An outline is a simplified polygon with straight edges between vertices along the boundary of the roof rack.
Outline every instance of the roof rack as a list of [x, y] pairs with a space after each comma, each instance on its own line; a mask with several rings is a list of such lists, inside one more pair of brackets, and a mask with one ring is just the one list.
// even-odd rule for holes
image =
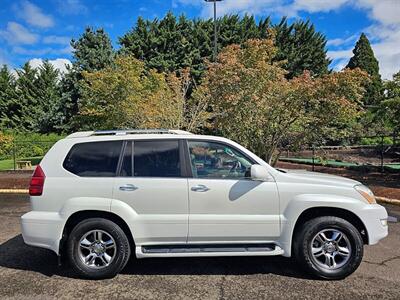
[[140, 134], [168, 134], [185, 135], [192, 134], [192, 133], [185, 131], [181, 130], [161, 129], [127, 129], [125, 130], [101, 130], [95, 131], [77, 132], [72, 134], [67, 137], [70, 138], [85, 137], [94, 136], [98, 136], [117, 135]]

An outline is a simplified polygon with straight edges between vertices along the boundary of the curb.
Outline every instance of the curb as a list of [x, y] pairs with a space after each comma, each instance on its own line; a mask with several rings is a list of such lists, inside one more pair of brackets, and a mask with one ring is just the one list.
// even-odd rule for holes
[[28, 194], [29, 192], [29, 190], [27, 189], [0, 189], [0, 194]]
[[383, 197], [376, 197], [376, 199], [378, 202], [385, 203], [389, 204], [396, 205], [400, 206], [400, 200], [394, 199]]

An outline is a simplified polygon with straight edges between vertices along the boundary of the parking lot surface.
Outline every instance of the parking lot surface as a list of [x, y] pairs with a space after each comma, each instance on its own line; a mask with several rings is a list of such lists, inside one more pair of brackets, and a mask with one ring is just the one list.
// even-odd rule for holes
[[[357, 299], [361, 298], [400, 299], [400, 223], [389, 223], [390, 235], [376, 246], [366, 246], [363, 262], [357, 271], [346, 279], [338, 281], [329, 281], [317, 280], [304, 273], [291, 259], [280, 257], [256, 257], [153, 259], [132, 260], [121, 274], [112, 279], [99, 281], [82, 280], [75, 277], [67, 266], [58, 267], [56, 255], [47, 250], [30, 247], [24, 244], [20, 232], [19, 217], [29, 209], [29, 203], [26, 195], [0, 194], [0, 299], [14, 298], [19, 299], [65, 299], [76, 298], [99, 299], [261, 299], [286, 299], [290, 298], [303, 299], [342, 299], [346, 298]], [[389, 215], [400, 217], [400, 207], [388, 206]]]

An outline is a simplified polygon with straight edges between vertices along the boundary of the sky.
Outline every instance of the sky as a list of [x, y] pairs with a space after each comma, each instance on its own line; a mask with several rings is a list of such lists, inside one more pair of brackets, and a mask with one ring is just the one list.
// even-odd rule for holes
[[[149, 19], [162, 18], [169, 10], [177, 15], [184, 14], [190, 18], [208, 18], [212, 16], [212, 4], [201, 0], [5, 0], [0, 0], [0, 65], [6, 64], [12, 68], [18, 68], [28, 61], [36, 68], [46, 59], [62, 71], [72, 58], [72, 49], [69, 43], [71, 38], [78, 38], [87, 26], [104, 28], [111, 38], [115, 47], [118, 48], [118, 38], [134, 26], [139, 15]], [[371, 42], [375, 54], [379, 61], [382, 78], [391, 79], [392, 75], [400, 70], [400, 0], [224, 0], [218, 3], [218, 15], [229, 14], [252, 14], [258, 19], [270, 16], [274, 22], [278, 22], [282, 16], [287, 16], [291, 22], [297, 19], [310, 20], [327, 38], [328, 55], [333, 61], [330, 67], [336, 70], [342, 69], [352, 55], [352, 50], [361, 32], [366, 33]]]

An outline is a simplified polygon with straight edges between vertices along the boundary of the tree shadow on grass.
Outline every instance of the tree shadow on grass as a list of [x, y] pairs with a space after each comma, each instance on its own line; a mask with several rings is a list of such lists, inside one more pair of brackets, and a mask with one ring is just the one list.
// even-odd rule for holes
[[[277, 256], [275, 257], [216, 257], [182, 258], [151, 258], [138, 260], [132, 259], [121, 273], [129, 275], [222, 275], [240, 275], [271, 274], [306, 279], [315, 279], [304, 273], [292, 259]], [[29, 246], [24, 243], [21, 235], [18, 235], [0, 245], [0, 267], [37, 272], [46, 276], [50, 277], [54, 275], [71, 278], [79, 278], [65, 262], [60, 268], [58, 265], [57, 257], [52, 251]]]

